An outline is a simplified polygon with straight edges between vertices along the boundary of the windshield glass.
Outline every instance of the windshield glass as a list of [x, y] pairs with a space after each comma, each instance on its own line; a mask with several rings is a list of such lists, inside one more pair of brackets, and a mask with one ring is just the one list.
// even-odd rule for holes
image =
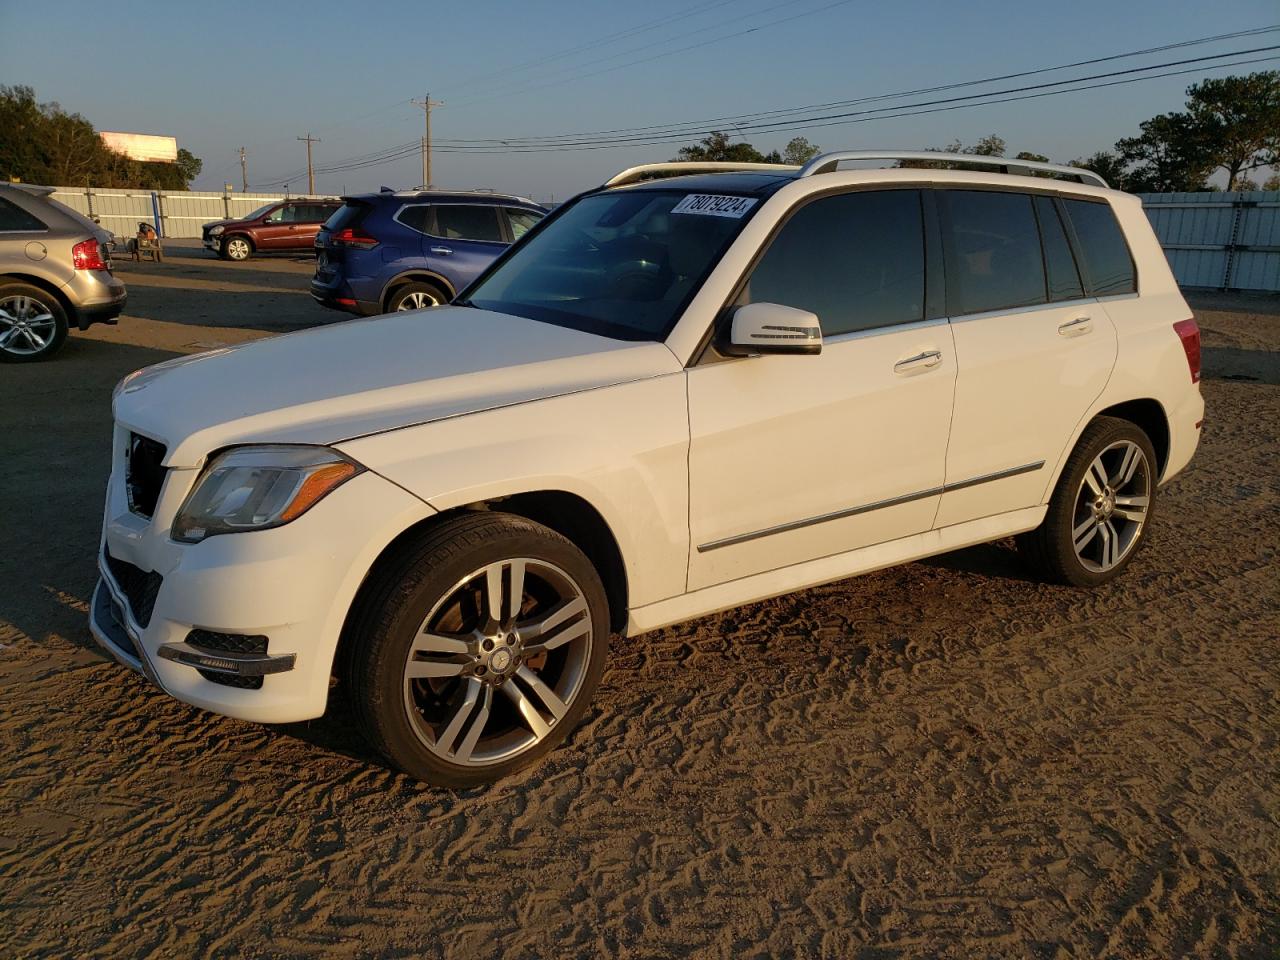
[[257, 209], [243, 217], [240, 219], [247, 220], [254, 220], [264, 215], [270, 210], [277, 206], [278, 201], [276, 202], [269, 203]]
[[465, 295], [471, 305], [624, 340], [662, 340], [722, 253], [758, 206], [757, 198], [645, 190], [597, 194], [583, 198], [514, 248], [506, 260]]

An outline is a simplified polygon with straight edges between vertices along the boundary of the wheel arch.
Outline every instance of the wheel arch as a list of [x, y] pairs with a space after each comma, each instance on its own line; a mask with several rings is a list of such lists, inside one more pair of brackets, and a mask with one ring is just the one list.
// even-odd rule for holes
[[6, 272], [0, 276], [0, 286], [6, 282], [17, 282], [29, 284], [44, 290], [57, 299], [65, 314], [69, 325], [79, 326], [79, 312], [66, 295], [64, 291], [49, 279], [30, 274]]
[[333, 663], [334, 674], [345, 678], [355, 639], [353, 628], [360, 608], [382, 571], [392, 566], [428, 532], [449, 519], [471, 512], [491, 511], [513, 514], [543, 525], [566, 537], [586, 555], [600, 575], [608, 598], [611, 630], [620, 631], [626, 626], [628, 612], [628, 585], [625, 566], [616, 536], [598, 509], [580, 495], [561, 490], [537, 490], [504, 495], [456, 506], [424, 518], [406, 528], [383, 548], [366, 571], [346, 615]]
[[232, 239], [243, 239], [248, 243], [252, 252], [256, 252], [258, 249], [257, 245], [251, 233], [240, 231], [236, 231], [223, 234], [221, 238], [221, 243], [225, 246], [226, 242]]
[[452, 300], [456, 295], [456, 291], [453, 285], [444, 277], [440, 274], [424, 268], [415, 268], [396, 275], [385, 283], [379, 298], [379, 304], [384, 311], [388, 309], [390, 299], [398, 287], [411, 282], [425, 282], [439, 287], [445, 295], [447, 300]]
[[1151, 441], [1157, 457], [1157, 475], [1162, 477], [1169, 461], [1171, 442], [1171, 433], [1169, 419], [1164, 407], [1159, 401], [1152, 398], [1142, 398], [1122, 402], [1098, 411], [1089, 422], [1105, 416], [1126, 420], [1141, 428]]

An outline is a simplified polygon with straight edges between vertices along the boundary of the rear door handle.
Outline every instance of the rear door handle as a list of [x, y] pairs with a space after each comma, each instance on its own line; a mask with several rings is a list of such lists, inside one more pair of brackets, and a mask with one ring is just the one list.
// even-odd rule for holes
[[900, 374], [908, 373], [914, 370], [931, 368], [936, 366], [942, 361], [941, 353], [935, 350], [923, 352], [917, 355], [901, 360], [894, 364], [894, 372]]
[[452, 249], [444, 246], [432, 246], [429, 252], [439, 255], [445, 256], [452, 255], [453, 251]]
[[1060, 324], [1058, 328], [1059, 334], [1063, 336], [1077, 336], [1091, 332], [1091, 317], [1085, 316]]

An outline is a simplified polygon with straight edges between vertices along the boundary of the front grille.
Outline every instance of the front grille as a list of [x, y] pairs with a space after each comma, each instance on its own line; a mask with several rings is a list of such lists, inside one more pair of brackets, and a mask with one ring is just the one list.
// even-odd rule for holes
[[135, 433], [131, 433], [126, 454], [126, 486], [130, 511], [149, 519], [154, 512], [166, 474], [166, 470], [162, 464], [167, 449], [163, 444]]
[[137, 623], [144, 628], [148, 626], [152, 616], [157, 596], [163, 582], [163, 576], [154, 572], [145, 572], [133, 564], [113, 557], [108, 550], [105, 554], [105, 559], [108, 569], [116, 583], [124, 594], [129, 606], [129, 611]]
[[[267, 654], [268, 638], [264, 635], [247, 635], [217, 632], [199, 629], [194, 629], [187, 635], [186, 642], [195, 647], [208, 651], [230, 653]], [[263, 676], [243, 676], [196, 668], [201, 676], [210, 681], [226, 686], [244, 689], [260, 689], [263, 685]]]

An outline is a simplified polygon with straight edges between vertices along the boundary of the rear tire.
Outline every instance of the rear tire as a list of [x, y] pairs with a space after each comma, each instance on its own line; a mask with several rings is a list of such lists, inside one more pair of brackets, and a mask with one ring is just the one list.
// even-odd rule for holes
[[224, 259], [240, 262], [250, 259], [254, 251], [253, 244], [247, 237], [239, 236], [232, 236], [223, 240], [221, 248], [221, 254]]
[[595, 567], [573, 543], [546, 527], [514, 515], [488, 512], [466, 514], [440, 523], [389, 561], [366, 588], [351, 619], [346, 668], [353, 708], [366, 738], [396, 767], [418, 780], [458, 789], [489, 783], [535, 763], [561, 743], [580, 721], [597, 686], [607, 658], [610, 620], [605, 591]]
[[1017, 537], [1018, 550], [1032, 569], [1047, 581], [1077, 586], [1096, 586], [1116, 578], [1134, 558], [1145, 537], [1156, 509], [1157, 460], [1152, 443], [1144, 431], [1129, 421], [1101, 416], [1088, 425], [1067, 460], [1040, 528]]
[[68, 335], [68, 323], [66, 314], [58, 299], [44, 289], [23, 283], [0, 283], [0, 362], [15, 363], [36, 362], [48, 359], [59, 350]]
[[435, 285], [424, 282], [411, 282], [395, 289], [388, 300], [387, 312], [395, 312], [422, 309], [447, 303], [449, 298]]

